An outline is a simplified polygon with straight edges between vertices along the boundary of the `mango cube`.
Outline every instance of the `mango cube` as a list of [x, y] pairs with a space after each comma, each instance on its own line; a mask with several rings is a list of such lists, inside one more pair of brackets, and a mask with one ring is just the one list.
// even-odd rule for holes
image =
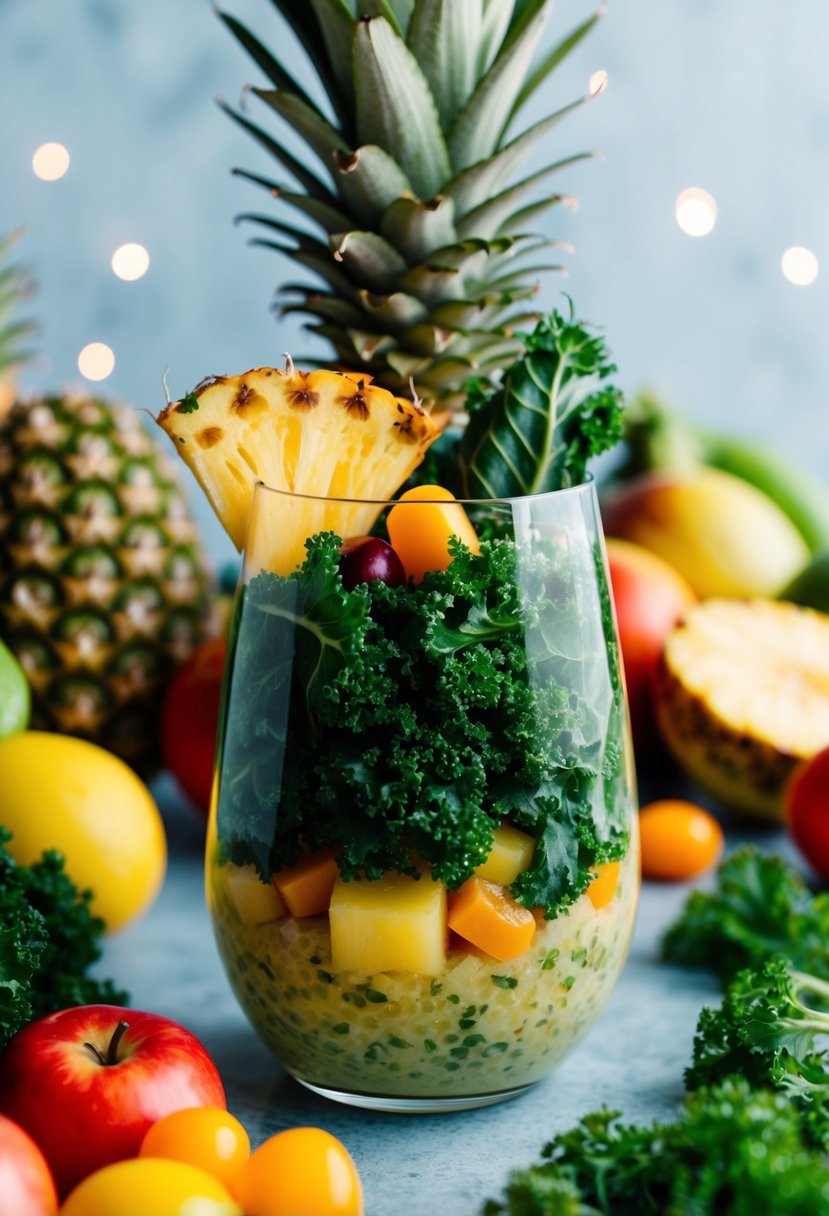
[[272, 883], [263, 881], [253, 865], [238, 866], [231, 864], [228, 866], [227, 881], [228, 893], [240, 920], [245, 924], [262, 924], [271, 922], [281, 918], [287, 913], [284, 902]]
[[405, 875], [390, 873], [375, 881], [336, 881], [329, 909], [333, 965], [338, 970], [370, 972], [408, 971], [426, 975], [437, 975], [444, 969], [447, 937], [447, 903], [445, 885], [424, 876], [418, 880]]
[[406, 574], [419, 584], [427, 572], [446, 569], [452, 560], [448, 545], [454, 535], [475, 555], [481, 552], [476, 532], [464, 509], [449, 491], [438, 485], [421, 485], [404, 492], [387, 516], [387, 528], [392, 546], [402, 561]]
[[505, 822], [493, 832], [494, 840], [493, 846], [486, 860], [476, 868], [475, 872], [480, 878], [507, 887], [530, 865], [536, 842], [532, 837], [510, 824]]

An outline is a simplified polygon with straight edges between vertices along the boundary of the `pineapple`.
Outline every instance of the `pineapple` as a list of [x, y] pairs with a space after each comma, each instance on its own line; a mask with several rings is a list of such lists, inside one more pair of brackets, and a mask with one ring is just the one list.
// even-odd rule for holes
[[177, 403], [170, 403], [158, 419], [196, 476], [228, 534], [240, 550], [245, 544], [255, 483], [262, 482], [271, 489], [292, 491], [298, 497], [280, 499], [277, 511], [261, 510], [250, 532], [249, 567], [289, 574], [304, 558], [306, 537], [328, 529], [348, 538], [363, 535], [371, 529], [385, 499], [390, 498], [421, 461], [429, 445], [440, 433], [440, 427], [416, 403], [398, 398], [362, 377], [321, 370], [297, 372], [290, 360], [286, 369], [258, 368], [239, 376], [211, 378]]
[[[268, 234], [252, 242], [279, 250], [322, 282], [284, 282], [280, 288], [284, 311], [312, 316], [310, 330], [331, 342], [334, 366], [363, 369], [397, 395], [412, 381], [429, 408], [460, 408], [469, 376], [492, 378], [522, 350], [514, 330], [537, 316], [531, 305], [541, 273], [562, 268], [547, 253], [559, 243], [538, 232], [538, 221], [552, 206], [574, 200], [546, 189], [547, 179], [590, 154], [567, 155], [515, 181], [521, 163], [585, 97], [520, 129], [515, 122], [555, 68], [593, 26], [601, 13], [590, 17], [539, 58], [537, 52], [552, 0], [274, 0], [316, 71], [328, 103], [321, 106], [292, 78], [288, 47], [271, 52], [231, 14], [219, 14], [273, 86], [252, 92], [289, 130], [285, 140], [225, 105], [225, 109], [273, 156], [292, 182], [241, 172], [280, 202], [279, 214], [244, 214], [240, 219], [263, 225]], [[282, 208], [291, 208], [307, 222], [300, 227], [288, 222]], [[289, 151], [297, 136], [308, 146], [308, 156]]]
[[784, 820], [784, 789], [795, 765], [829, 745], [829, 617], [788, 603], [762, 599], [746, 600], [710, 599], [688, 609], [680, 625], [668, 636], [657, 678], [656, 699], [659, 727], [672, 753], [688, 774], [721, 803], [762, 818]]
[[208, 611], [208, 579], [197, 549], [194, 529], [173, 472], [131, 410], [86, 397], [63, 396], [15, 403], [0, 420], [0, 636], [14, 651], [27, 673], [33, 692], [33, 726], [83, 736], [110, 748], [144, 773], [157, 766], [157, 726], [161, 696], [172, 668], [188, 656], [205, 634]]
[[30, 352], [23, 346], [37, 329], [32, 321], [17, 316], [19, 303], [31, 294], [33, 285], [26, 268], [8, 261], [9, 252], [20, 235], [16, 232], [4, 238], [0, 238], [0, 418], [8, 410], [14, 398], [13, 374], [30, 359]]

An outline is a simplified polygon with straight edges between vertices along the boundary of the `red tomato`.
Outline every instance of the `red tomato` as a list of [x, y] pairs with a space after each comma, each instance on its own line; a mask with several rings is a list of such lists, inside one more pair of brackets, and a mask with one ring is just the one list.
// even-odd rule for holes
[[795, 843], [808, 862], [824, 878], [829, 878], [829, 746], [812, 758], [801, 762], [795, 769], [786, 787], [785, 804], [789, 831]]
[[164, 763], [184, 792], [205, 813], [209, 808], [222, 682], [226, 651], [226, 639], [222, 637], [208, 640], [200, 645], [189, 659], [175, 673], [169, 685], [162, 708], [161, 725], [161, 738]]
[[57, 1210], [57, 1199], [55, 1186], [48, 1166], [39, 1148], [26, 1132], [10, 1119], [0, 1115], [0, 1194], [3, 1216], [54, 1216]]

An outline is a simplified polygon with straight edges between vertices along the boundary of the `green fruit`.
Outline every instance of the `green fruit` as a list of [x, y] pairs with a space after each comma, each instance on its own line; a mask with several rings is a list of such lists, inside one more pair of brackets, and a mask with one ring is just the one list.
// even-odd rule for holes
[[779, 594], [778, 598], [825, 613], [829, 613], [829, 550], [819, 554], [789, 582]]
[[28, 682], [21, 666], [8, 648], [0, 641], [0, 738], [25, 730], [29, 720], [30, 708], [30, 692]]

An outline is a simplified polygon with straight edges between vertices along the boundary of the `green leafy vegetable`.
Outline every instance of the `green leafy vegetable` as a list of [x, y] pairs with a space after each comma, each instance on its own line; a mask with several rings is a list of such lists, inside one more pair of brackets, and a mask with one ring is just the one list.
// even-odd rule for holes
[[639, 1126], [623, 1125], [617, 1113], [604, 1110], [586, 1116], [576, 1128], [558, 1136], [542, 1150], [547, 1161], [513, 1173], [503, 1199], [488, 1201], [483, 1216], [634, 1216], [779, 1216], [825, 1216], [829, 1211], [829, 1174], [822, 1156], [806, 1143], [799, 1118], [784, 1094], [753, 1090], [744, 1080], [732, 1079], [719, 1086], [703, 1089], [687, 1097], [680, 1117], [671, 1122]]
[[392, 588], [378, 580], [346, 591], [339, 573], [339, 539], [328, 534], [311, 539], [303, 569], [288, 578], [264, 573], [252, 580], [242, 598], [230, 687], [219, 813], [219, 836], [225, 855], [240, 863], [254, 861], [264, 876], [295, 860], [302, 849], [338, 845], [338, 862], [344, 876], [374, 878], [391, 869], [416, 875], [418, 857], [452, 889], [464, 882], [491, 849], [494, 828], [507, 816], [539, 840], [532, 865], [513, 887], [514, 897], [553, 916], [588, 887], [592, 865], [624, 854], [627, 793], [616, 740], [624, 725], [622, 693], [610, 670], [607, 619], [587, 626], [580, 606], [595, 589], [594, 555], [586, 551], [582, 565], [555, 545], [523, 559], [519, 574], [514, 543], [488, 539], [477, 556], [456, 543], [448, 570], [428, 574], [420, 585]]
[[104, 923], [90, 911], [91, 892], [80, 893], [64, 871], [62, 858], [55, 851], [46, 852], [40, 861], [29, 867], [18, 865], [4, 845], [11, 835], [0, 827], [0, 1048], [30, 1020], [69, 1006], [92, 1003], [125, 1004], [128, 995], [115, 989], [111, 982], [87, 976], [88, 969], [100, 959]]
[[617, 369], [609, 360], [603, 340], [573, 320], [572, 311], [568, 320], [555, 311], [524, 339], [525, 354], [508, 369], [503, 386], [484, 399], [480, 385], [474, 386], [469, 422], [458, 449], [465, 497], [498, 498], [535, 494], [583, 483], [588, 460], [613, 446], [622, 435], [623, 415], [621, 392], [600, 382]]

